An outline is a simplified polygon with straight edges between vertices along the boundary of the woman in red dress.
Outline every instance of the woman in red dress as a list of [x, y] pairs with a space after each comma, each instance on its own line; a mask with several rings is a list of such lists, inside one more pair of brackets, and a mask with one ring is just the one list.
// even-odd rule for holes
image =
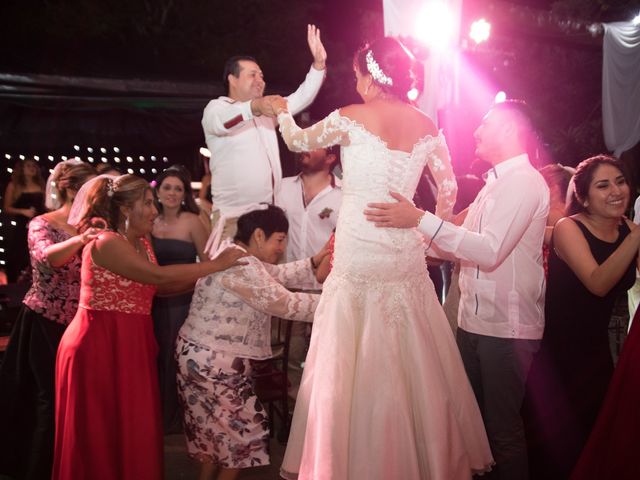
[[156, 286], [168, 291], [181, 290], [201, 276], [222, 270], [236, 263], [241, 254], [231, 250], [224, 252], [214, 260], [188, 265], [157, 266], [151, 246], [145, 237], [151, 232], [157, 212], [150, 187], [146, 181], [131, 174], [115, 178], [99, 177], [88, 185], [86, 196], [78, 195], [77, 200], [84, 203], [86, 210], [79, 225], [80, 230], [100, 222], [107, 230], [85, 246], [82, 257], [81, 290], [78, 311], [62, 338], [58, 352], [56, 366], [56, 423], [53, 480], [82, 478], [132, 480], [162, 478], [162, 435], [156, 365], [157, 345], [154, 338], [150, 309]]
[[640, 398], [640, 309], [635, 314], [629, 334], [626, 339], [595, 426], [572, 474], [571, 480], [637, 480], [640, 476], [640, 464], [637, 459], [640, 440], [640, 412], [638, 406]]

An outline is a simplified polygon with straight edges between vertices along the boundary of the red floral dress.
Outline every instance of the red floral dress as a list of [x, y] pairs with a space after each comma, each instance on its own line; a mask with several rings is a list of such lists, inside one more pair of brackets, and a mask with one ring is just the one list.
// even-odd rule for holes
[[[162, 438], [156, 358], [157, 350], [150, 313], [155, 287], [139, 283], [120, 276], [93, 263], [91, 255], [93, 243], [84, 248], [81, 276], [80, 308], [61, 340], [56, 363], [56, 425], [53, 479], [117, 479], [121, 480], [156, 479], [162, 478]], [[150, 244], [142, 239], [149, 259], [156, 263]]]

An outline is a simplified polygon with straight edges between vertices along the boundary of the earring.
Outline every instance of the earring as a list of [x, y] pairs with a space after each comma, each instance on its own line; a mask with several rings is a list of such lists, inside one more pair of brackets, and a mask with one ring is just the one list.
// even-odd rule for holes
[[129, 227], [129, 217], [127, 217], [129, 216], [125, 217], [125, 235], [128, 231]]

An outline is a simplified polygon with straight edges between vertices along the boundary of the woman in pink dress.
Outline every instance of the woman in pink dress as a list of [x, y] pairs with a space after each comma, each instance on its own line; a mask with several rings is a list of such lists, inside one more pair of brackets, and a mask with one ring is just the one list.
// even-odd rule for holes
[[150, 233], [157, 213], [150, 187], [146, 181], [131, 174], [118, 177], [99, 177], [88, 184], [84, 195], [79, 194], [76, 201], [83, 202], [85, 211], [79, 224], [80, 232], [91, 225], [105, 227], [105, 231], [87, 245], [82, 254], [81, 288], [78, 312], [62, 337], [56, 363], [56, 423], [53, 479], [162, 479], [162, 436], [156, 363], [157, 345], [154, 338], [150, 309], [156, 286], [170, 290], [181, 289], [201, 276], [222, 270], [234, 264], [243, 255], [237, 251], [224, 252], [214, 260], [186, 265], [157, 266], [151, 247], [145, 236]]

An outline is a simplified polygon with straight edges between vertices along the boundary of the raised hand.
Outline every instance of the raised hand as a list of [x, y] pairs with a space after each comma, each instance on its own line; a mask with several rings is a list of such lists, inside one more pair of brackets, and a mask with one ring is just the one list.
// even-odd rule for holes
[[307, 38], [310, 51], [314, 59], [313, 67], [318, 70], [324, 70], [326, 67], [327, 54], [320, 37], [320, 29], [314, 25], [310, 24], [308, 26]]

